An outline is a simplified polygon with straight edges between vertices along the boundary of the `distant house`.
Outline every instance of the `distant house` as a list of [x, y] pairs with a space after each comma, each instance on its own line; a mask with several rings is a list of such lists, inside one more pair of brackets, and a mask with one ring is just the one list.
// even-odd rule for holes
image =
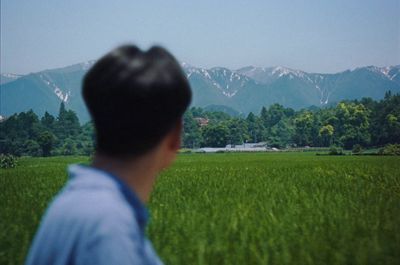
[[0, 122], [2, 122], [6, 120], [5, 116], [0, 115]]
[[229, 144], [225, 147], [228, 148], [266, 148], [267, 146], [266, 142], [260, 142], [256, 143], [244, 143], [241, 145], [233, 145]]
[[241, 145], [228, 145], [224, 148], [204, 147], [196, 150], [196, 152], [214, 153], [217, 152], [264, 152], [268, 151], [267, 146], [265, 142], [262, 142], [258, 143], [245, 143]]
[[209, 121], [207, 118], [199, 117], [195, 117], [197, 118], [194, 118], [201, 127], [206, 126], [208, 125]]

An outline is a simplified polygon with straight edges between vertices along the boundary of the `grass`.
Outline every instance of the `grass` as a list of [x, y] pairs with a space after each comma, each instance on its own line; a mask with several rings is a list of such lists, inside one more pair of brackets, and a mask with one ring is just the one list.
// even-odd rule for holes
[[[166, 264], [400, 264], [400, 157], [350, 156], [317, 156], [311, 153], [261, 153], [249, 154], [225, 153], [221, 154], [182, 154], [175, 165], [160, 175], [149, 205], [152, 216], [148, 234], [160, 256]], [[48, 202], [66, 180], [66, 164], [89, 161], [86, 157], [57, 158], [26, 158], [21, 160], [16, 169], [0, 170], [1, 203], [0, 228], [0, 264], [22, 264], [41, 216]]]

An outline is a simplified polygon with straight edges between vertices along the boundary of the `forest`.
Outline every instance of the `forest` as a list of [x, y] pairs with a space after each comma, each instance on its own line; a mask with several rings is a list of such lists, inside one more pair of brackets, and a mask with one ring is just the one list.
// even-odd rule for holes
[[[267, 146], [281, 149], [292, 147], [324, 147], [335, 146], [350, 150], [356, 146], [364, 148], [380, 147], [389, 144], [400, 144], [400, 95], [394, 95], [389, 91], [382, 100], [377, 101], [370, 98], [364, 98], [360, 100], [343, 101], [329, 107], [322, 108], [314, 107], [297, 111], [277, 104], [262, 108], [260, 112], [233, 116], [221, 111], [206, 111], [199, 107], [192, 107], [184, 114], [182, 138], [182, 148], [217, 147], [224, 147], [229, 144], [234, 145], [249, 143], [265, 142]], [[0, 122], [0, 153], [21, 156], [91, 155], [94, 149], [94, 131], [91, 122], [81, 125], [75, 111], [65, 109], [65, 104], [61, 103], [57, 118], [46, 112], [42, 117], [38, 117], [32, 110], [13, 115]]]

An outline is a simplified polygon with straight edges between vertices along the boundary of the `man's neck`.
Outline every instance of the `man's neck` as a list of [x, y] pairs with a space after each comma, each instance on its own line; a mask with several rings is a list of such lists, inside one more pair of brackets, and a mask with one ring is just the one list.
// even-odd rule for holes
[[159, 171], [157, 167], [154, 163], [154, 159], [152, 158], [151, 154], [142, 156], [131, 160], [119, 160], [103, 154], [96, 153], [93, 160], [92, 165], [94, 167], [111, 173], [115, 175], [119, 178], [131, 188], [136, 194], [143, 203], [146, 203], [149, 199], [158, 171]]

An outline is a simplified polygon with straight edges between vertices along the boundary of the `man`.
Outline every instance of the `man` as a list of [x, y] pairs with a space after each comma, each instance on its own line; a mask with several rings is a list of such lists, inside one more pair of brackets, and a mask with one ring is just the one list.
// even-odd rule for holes
[[163, 48], [154, 47], [144, 53], [136, 47], [127, 45], [117, 48], [100, 59], [85, 76], [83, 84], [83, 97], [93, 120], [96, 132], [96, 152], [91, 166], [73, 165], [69, 167], [70, 180], [50, 205], [42, 221], [27, 258], [26, 264], [106, 264], [110, 265], [127, 264], [161, 264], [145, 234], [145, 229], [148, 216], [143, 204], [148, 201], [157, 174], [163, 169], [169, 166], [174, 159], [180, 144], [180, 135], [182, 127], [182, 115], [190, 103], [191, 93], [187, 79], [174, 57]]

